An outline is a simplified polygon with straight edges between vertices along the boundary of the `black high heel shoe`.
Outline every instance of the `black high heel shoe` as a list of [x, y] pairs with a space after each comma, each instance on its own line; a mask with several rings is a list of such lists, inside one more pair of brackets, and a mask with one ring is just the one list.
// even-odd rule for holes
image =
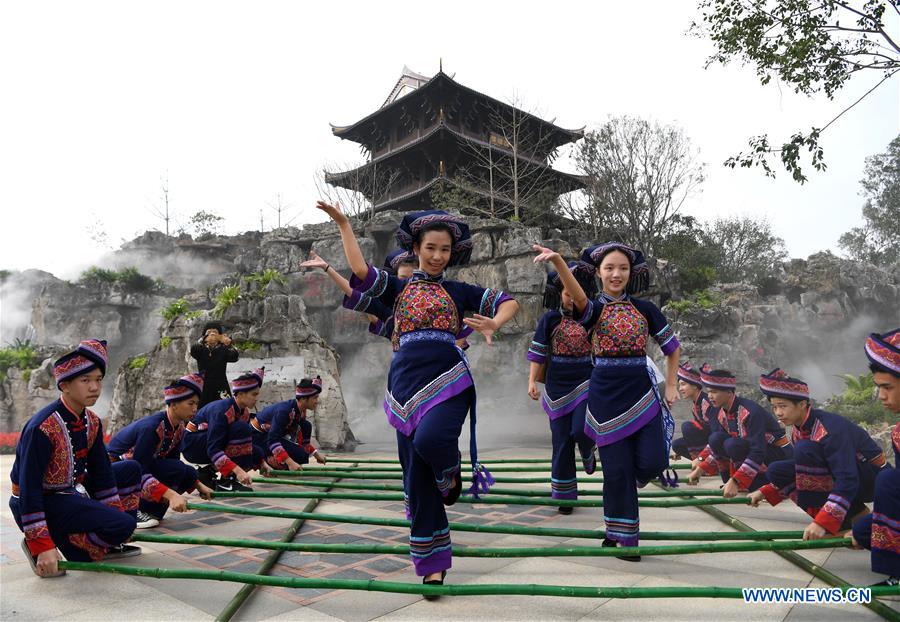
[[[443, 585], [446, 574], [446, 569], [441, 572], [441, 579], [436, 579], [426, 580], [423, 576], [423, 585]], [[425, 594], [424, 598], [431, 601], [439, 599], [441, 595], [437, 595]]]
[[[621, 556], [615, 556], [620, 560], [632, 562], [641, 562], [641, 555], [623, 555]], [[618, 545], [617, 541], [605, 538], [602, 543], [602, 547], [610, 547], [617, 548]]]
[[455, 504], [460, 496], [462, 491], [462, 480], [461, 471], [458, 471], [455, 478], [454, 486], [448, 492], [447, 496], [442, 499], [444, 506], [451, 506]]

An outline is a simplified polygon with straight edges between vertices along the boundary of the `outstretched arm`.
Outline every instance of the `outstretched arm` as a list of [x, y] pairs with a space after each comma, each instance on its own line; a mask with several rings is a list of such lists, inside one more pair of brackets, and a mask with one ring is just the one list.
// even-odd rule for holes
[[470, 318], [465, 318], [462, 322], [484, 336], [488, 345], [492, 345], [492, 338], [495, 332], [515, 316], [519, 308], [518, 302], [510, 298], [499, 304], [496, 312], [492, 318], [479, 314], [475, 314]]
[[320, 257], [312, 250], [310, 250], [309, 259], [301, 263], [298, 267], [305, 268], [318, 268], [323, 270], [337, 285], [345, 295], [351, 295], [352, 291], [348, 280], [342, 276], [324, 260]]
[[368, 265], [364, 258], [361, 250], [353, 232], [350, 222], [346, 215], [340, 209], [339, 204], [332, 205], [324, 201], [317, 201], [316, 207], [326, 213], [338, 226], [340, 233], [345, 254], [349, 265], [354, 274], [360, 279], [365, 279], [368, 272]]
[[577, 313], [583, 312], [587, 304], [587, 297], [584, 291], [561, 256], [556, 252], [551, 249], [534, 244], [533, 248], [538, 254], [534, 259], [534, 263], [551, 263], [559, 275], [562, 282], [566, 290], [573, 299], [573, 305]]

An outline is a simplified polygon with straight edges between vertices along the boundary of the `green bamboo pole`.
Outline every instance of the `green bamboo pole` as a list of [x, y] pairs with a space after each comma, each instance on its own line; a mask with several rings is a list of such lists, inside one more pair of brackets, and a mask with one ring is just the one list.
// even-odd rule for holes
[[[338, 477], [345, 479], [394, 480], [398, 481], [402, 480], [402, 473], [391, 473], [387, 474], [373, 473], [355, 473], [315, 468], [306, 468], [300, 471], [272, 470], [272, 475], [280, 477], [302, 477], [306, 478], [331, 477]], [[550, 484], [550, 477], [514, 477], [494, 476], [495, 483], [535, 483]], [[603, 483], [603, 478], [592, 475], [590, 479], [586, 479], [584, 483]]]
[[[552, 460], [548, 459], [523, 458], [525, 459], [490, 459], [481, 462], [485, 464], [550, 464]], [[354, 460], [328, 457], [328, 463], [348, 463], [352, 462], [362, 464], [372, 464], [395, 465], [400, 465], [397, 459], [364, 459]]]
[[[510, 473], [539, 472], [550, 472], [550, 465], [544, 466], [535, 466], [517, 467], [501, 465], [496, 467], [484, 462], [484, 466], [493, 473], [505, 472]], [[358, 472], [381, 473], [403, 473], [400, 467], [391, 467], [375, 466], [357, 470]], [[332, 467], [324, 466], [321, 470], [338, 471], [343, 471], [346, 467]], [[691, 465], [674, 465], [672, 468], [679, 470], [689, 469]], [[308, 466], [303, 469], [308, 472], [317, 470], [321, 467], [312, 467]], [[463, 464], [463, 468], [470, 468], [469, 465]]]
[[[216, 618], [216, 622], [229, 622], [255, 590], [255, 585], [246, 583], [229, 602]], [[306, 521], [305, 517], [296, 517], [283, 535], [279, 543], [286, 544], [292, 542]], [[269, 554], [259, 567], [256, 574], [261, 575], [267, 575], [277, 562], [283, 551], [278, 549]], [[312, 499], [304, 507], [304, 514], [312, 513], [322, 499]], [[337, 478], [330, 483], [337, 483]]]
[[[255, 516], [262, 516], [286, 519], [303, 518], [316, 521], [404, 528], [409, 529], [409, 520], [366, 516], [318, 513], [306, 513], [293, 510], [260, 509], [216, 504], [198, 503], [189, 503], [188, 508], [192, 510], [216, 512]], [[452, 531], [571, 538], [601, 539], [605, 537], [605, 530], [535, 527], [512, 525], [477, 525], [468, 523], [450, 522], [449, 526]], [[704, 541], [739, 540], [800, 539], [803, 535], [803, 531], [773, 531], [746, 533], [722, 532], [651, 532], [641, 532], [642, 539], [653, 540]]]
[[[404, 486], [397, 484], [373, 484], [333, 483], [310, 480], [301, 480], [289, 478], [254, 477], [253, 482], [300, 486], [333, 488], [337, 489], [370, 490], [402, 492]], [[677, 489], [668, 489], [659, 491], [640, 491], [637, 495], [641, 498], [657, 498], [691, 496], [722, 497], [721, 491], [706, 490], [692, 491]], [[551, 492], [547, 490], [532, 490], [496, 487], [492, 487], [490, 494], [532, 497], [551, 497]], [[578, 496], [599, 496], [603, 494], [601, 490], [579, 489]]]
[[[833, 573], [792, 551], [780, 550], [775, 550], [774, 553], [806, 571], [833, 587], [846, 588], [851, 585]], [[882, 591], [875, 587], [872, 588], [873, 600], [869, 603], [862, 604], [887, 620], [894, 622], [900, 622], [900, 613], [889, 606], [877, 600], [874, 596], [883, 595], [900, 595], [900, 587], [889, 587], [891, 591]], [[749, 533], [755, 530], [739, 520], [716, 508], [700, 507], [701, 510], [740, 531]]]
[[[653, 556], [786, 550], [799, 550], [849, 547], [852, 541], [848, 538], [829, 538], [811, 541], [797, 540], [725, 542], [711, 542], [696, 544], [662, 545], [647, 545], [632, 547], [567, 546], [533, 547], [454, 547], [453, 552], [454, 557], [499, 558], [546, 557], [614, 557], [624, 555], [636, 555]], [[177, 536], [147, 533], [135, 533], [133, 541], [163, 543], [217, 546], [320, 553], [391, 555], [409, 555], [409, 545], [365, 544], [334, 544], [299, 542], [274, 542], [255, 540], [212, 537]]]
[[[550, 470], [550, 460], [539, 460], [529, 464], [539, 464], [545, 466], [525, 466], [521, 467], [507, 466], [508, 463], [486, 460], [481, 462], [489, 471], [499, 473], [540, 473]], [[403, 470], [398, 462], [392, 462], [388, 463], [375, 463], [378, 464], [387, 464], [391, 466], [370, 466], [358, 470], [371, 473], [402, 473]], [[677, 471], [687, 471], [691, 469], [691, 464], [673, 464], [668, 467]], [[348, 467], [330, 467], [326, 464], [324, 467], [306, 467], [307, 470], [314, 470], [319, 468], [326, 469], [340, 470]], [[461, 465], [468, 468], [472, 465], [466, 461]], [[516, 460], [515, 463], [526, 462], [523, 460]], [[335, 462], [333, 459], [327, 462]], [[493, 466], [498, 463], [500, 466]]]
[[[849, 583], [820, 566], [792, 551], [786, 550], [774, 550], [775, 554], [813, 575], [829, 585], [843, 589], [849, 586]], [[872, 590], [873, 598], [871, 602], [862, 604], [890, 622], [900, 622], [900, 613], [892, 608], [877, 600], [874, 596], [883, 595], [900, 595], [900, 587], [889, 587], [890, 591], [882, 591], [873, 586]], [[720, 521], [743, 533], [759, 533], [747, 524], [717, 508], [706, 506], [700, 506], [699, 509]]]
[[[524, 584], [487, 584], [445, 585], [441, 586], [371, 580], [282, 577], [265, 576], [227, 571], [216, 571], [193, 569], [173, 569], [147, 568], [99, 563], [60, 561], [59, 566], [63, 569], [118, 574], [166, 579], [194, 579], [226, 581], [287, 588], [326, 589], [336, 590], [340, 589], [443, 596], [499, 595], [552, 596], [590, 598], [743, 598], [742, 588], [718, 587], [597, 587]], [[878, 595], [896, 593], [896, 588], [872, 588], [872, 593]]]
[[[363, 501], [404, 501], [403, 494], [326, 493], [317, 491], [254, 491], [252, 492], [214, 492], [214, 498], [238, 497], [243, 498], [313, 499], [318, 498]], [[458, 503], [502, 505], [528, 505], [582, 507], [603, 507], [603, 500], [583, 500], [541, 499], [526, 497], [516, 497], [493, 495], [486, 495], [482, 498], [476, 499], [469, 496], [459, 496]], [[697, 506], [701, 505], [736, 504], [748, 505], [747, 498], [727, 498], [650, 499], [637, 501], [640, 507], [655, 507], [660, 508]]]

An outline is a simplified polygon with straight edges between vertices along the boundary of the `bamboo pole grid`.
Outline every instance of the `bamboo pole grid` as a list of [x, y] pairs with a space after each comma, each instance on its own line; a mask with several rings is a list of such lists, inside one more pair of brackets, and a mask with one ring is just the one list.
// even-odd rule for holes
[[[302, 511], [260, 509], [208, 503], [188, 503], [191, 510], [292, 519], [292, 523], [278, 541], [199, 537], [136, 533], [133, 541], [264, 549], [271, 551], [255, 574], [189, 569], [143, 568], [100, 563], [60, 562], [61, 568], [161, 578], [208, 579], [241, 583], [242, 587], [217, 617], [217, 621], [228, 622], [248, 600], [257, 586], [361, 590], [444, 596], [485, 595], [531, 595], [594, 598], [743, 598], [742, 588], [710, 587], [621, 588], [519, 584], [491, 584], [434, 586], [389, 581], [283, 577], [268, 576], [283, 551], [371, 554], [408, 554], [408, 546], [305, 543], [293, 541], [306, 520], [404, 527], [408, 527], [408, 520], [314, 513], [321, 499], [403, 501], [402, 486], [393, 484], [340, 483], [341, 479], [401, 480], [402, 472], [392, 460], [329, 459], [330, 467], [306, 467], [301, 472], [273, 471], [274, 477], [255, 477], [255, 483], [322, 488], [314, 492], [266, 491], [247, 493], [216, 493], [214, 497], [286, 498], [309, 499]], [[631, 555], [671, 555], [749, 551], [772, 551], [830, 585], [846, 591], [852, 585], [794, 552], [849, 546], [849, 538], [833, 538], [803, 542], [801, 531], [772, 531], [758, 532], [714, 505], [747, 504], [744, 498], [724, 499], [714, 490], [665, 489], [639, 492], [640, 507], [696, 507], [733, 528], [737, 532], [642, 532], [642, 539], [665, 541], [698, 541], [702, 543], [611, 548], [591, 546], [547, 547], [454, 547], [454, 557], [597, 557]], [[496, 487], [482, 499], [461, 496], [458, 502], [536, 506], [602, 507], [602, 500], [552, 500], [545, 491]], [[605, 537], [603, 530], [495, 525], [479, 525], [451, 522], [451, 531], [461, 531], [593, 539]], [[549, 471], [549, 461], [538, 459], [512, 459], [485, 461], [491, 472], [529, 473]], [[872, 588], [873, 600], [865, 605], [886, 620], [900, 621], [900, 613], [878, 600], [877, 596], [900, 595], [898, 587]], [[494, 477], [500, 483], [549, 483], [546, 477], [499, 477]], [[386, 491], [390, 494], [332, 492], [336, 489]], [[579, 490], [580, 496], [596, 496], [599, 490]], [[690, 468], [686, 465], [674, 465], [676, 469]], [[517, 467], [512, 464], [527, 464], [535, 466]], [[597, 477], [587, 483], [600, 482]], [[310, 478], [332, 478], [325, 481]]]

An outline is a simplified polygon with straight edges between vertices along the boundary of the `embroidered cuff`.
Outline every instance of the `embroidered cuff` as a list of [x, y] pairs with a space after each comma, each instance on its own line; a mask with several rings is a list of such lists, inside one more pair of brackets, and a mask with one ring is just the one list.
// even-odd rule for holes
[[282, 465], [286, 461], [289, 456], [287, 452], [281, 444], [274, 444], [269, 447], [272, 452], [272, 457], [274, 461], [277, 465]]
[[383, 294], [388, 284], [388, 274], [384, 271], [369, 265], [367, 274], [365, 279], [360, 280], [353, 272], [349, 280], [350, 287], [358, 291], [361, 295], [376, 298]]
[[777, 487], [770, 483], [769, 483], [760, 488], [760, 489], [766, 500], [771, 506], [777, 506], [783, 499]]
[[732, 477], [739, 485], [741, 489], [747, 489], [751, 484], [757, 475], [759, 470], [755, 463], [747, 458], [741, 465], [732, 475]]
[[55, 544], [50, 536], [43, 511], [27, 515], [21, 516], [23, 522], [25, 539], [31, 553], [35, 556], [44, 551], [55, 548]]
[[698, 457], [700, 467], [706, 475], [714, 475], [719, 472], [718, 461], [712, 453], [711, 449], [707, 444], [707, 447], [703, 449]]
[[679, 343], [673, 329], [669, 323], [664, 328], [654, 335], [654, 339], [656, 340], [662, 351], [666, 356], [679, 347]]
[[526, 356], [526, 360], [540, 364], [545, 364], [546, 362], [548, 351], [548, 345], [540, 343], [536, 341], [532, 341]]
[[493, 318], [497, 310], [502, 303], [514, 299], [501, 290], [498, 290], [489, 288], [485, 290], [479, 308], [479, 314], [488, 317]]
[[141, 492], [142, 498], [149, 501], [160, 502], [169, 488], [162, 483], [150, 474], [145, 474], [142, 479]]
[[50, 535], [28, 539], [26, 534], [26, 543], [32, 555], [36, 557], [41, 553], [56, 548], [55, 542], [48, 536]]
[[342, 300], [342, 307], [352, 311], [365, 312], [368, 308], [372, 300], [372, 298], [363, 294], [357, 290], [353, 290], [349, 295], [345, 295]]
[[216, 469], [220, 472], [222, 476], [226, 477], [232, 473], [237, 466], [237, 465], [222, 452], [221, 451], [211, 457]]
[[833, 535], [837, 534], [846, 516], [849, 506], [849, 501], [838, 495], [830, 494], [825, 504], [816, 514], [813, 520]]

